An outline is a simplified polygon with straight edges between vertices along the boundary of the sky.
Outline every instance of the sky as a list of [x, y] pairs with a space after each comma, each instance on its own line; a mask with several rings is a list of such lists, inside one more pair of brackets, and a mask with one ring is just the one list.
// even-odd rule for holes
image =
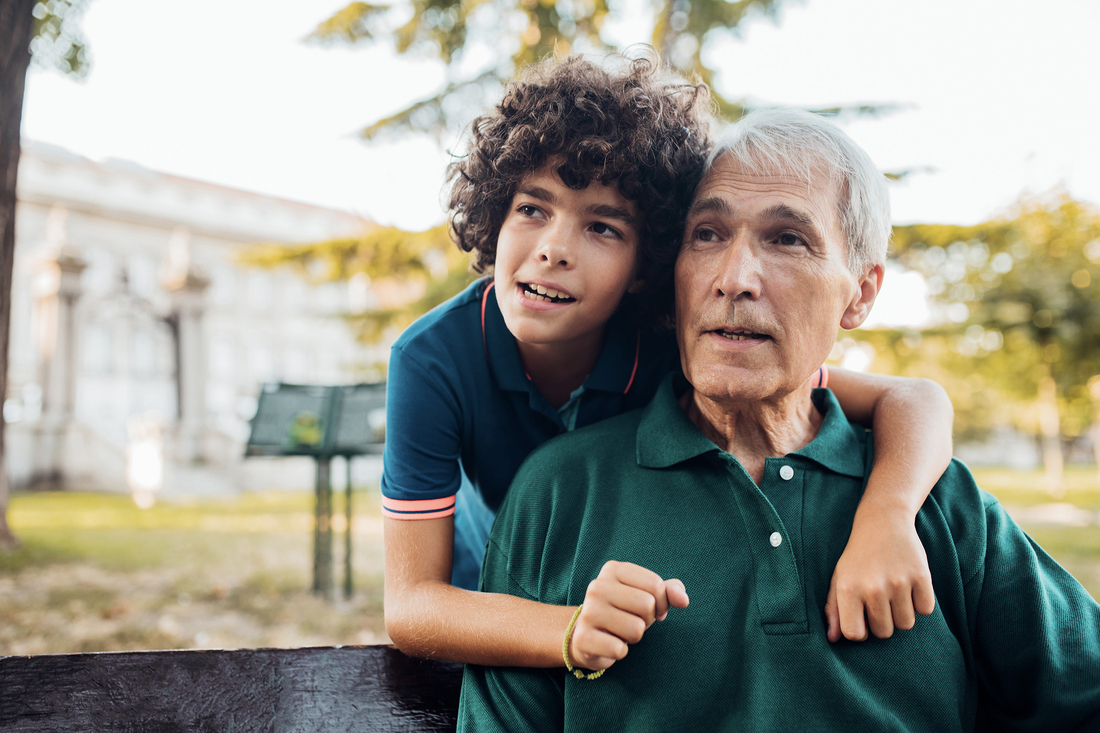
[[[366, 145], [355, 136], [358, 129], [434, 92], [445, 80], [439, 63], [397, 57], [387, 43], [353, 48], [306, 43], [303, 37], [347, 0], [91, 0], [81, 26], [91, 51], [92, 70], [82, 82], [34, 67], [28, 76], [22, 131], [24, 138], [58, 145], [93, 159], [121, 158], [161, 171], [354, 212], [383, 224], [421, 230], [444, 220], [440, 197], [448, 155], [434, 139], [413, 138]], [[884, 170], [913, 169], [918, 171], [891, 188], [894, 221], [973, 224], [1003, 212], [1024, 192], [1043, 193], [1059, 186], [1078, 198], [1100, 204], [1100, 93], [1100, 60], [1093, 35], [1100, 24], [1100, 3], [1093, 0], [806, 0], [789, 2], [774, 21], [761, 17], [743, 25], [739, 37], [718, 33], [703, 46], [706, 57], [719, 72], [715, 85], [727, 96], [759, 105], [788, 104], [811, 107], [872, 103], [897, 105], [899, 111], [882, 117], [842, 119], [842, 125]], [[622, 19], [605, 30], [618, 43], [646, 41], [649, 29]], [[910, 320], [921, 320], [907, 301], [919, 281], [893, 283]], [[894, 308], [880, 300], [876, 313]]]

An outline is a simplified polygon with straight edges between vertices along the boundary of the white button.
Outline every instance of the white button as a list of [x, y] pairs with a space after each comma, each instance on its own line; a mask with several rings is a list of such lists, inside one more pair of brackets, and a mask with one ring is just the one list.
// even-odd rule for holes
[[773, 532], [769, 538], [770, 544], [774, 547], [779, 547], [782, 542], [782, 535], [778, 532]]
[[794, 471], [792, 467], [788, 465], [785, 465], [780, 468], [779, 475], [784, 480], [789, 480], [794, 476]]

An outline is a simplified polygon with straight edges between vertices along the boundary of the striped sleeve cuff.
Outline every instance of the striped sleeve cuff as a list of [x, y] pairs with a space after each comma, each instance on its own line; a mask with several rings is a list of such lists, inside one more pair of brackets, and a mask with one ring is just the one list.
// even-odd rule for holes
[[829, 373], [827, 365], [822, 365], [819, 369], [817, 376], [817, 384], [814, 386], [821, 388], [827, 388], [828, 380]]
[[414, 500], [401, 500], [382, 496], [382, 512], [384, 516], [396, 519], [409, 520], [432, 519], [454, 515], [456, 495], [436, 499]]

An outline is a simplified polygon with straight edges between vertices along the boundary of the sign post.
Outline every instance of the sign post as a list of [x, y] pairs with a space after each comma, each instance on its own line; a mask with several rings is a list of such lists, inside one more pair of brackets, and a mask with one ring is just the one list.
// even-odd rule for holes
[[263, 384], [245, 456], [310, 456], [316, 461], [313, 592], [330, 599], [334, 598], [333, 575], [331, 462], [334, 456], [344, 456], [347, 470], [344, 593], [349, 599], [353, 592], [352, 569], [352, 483], [351, 460], [354, 456], [381, 453], [385, 437], [385, 383], [339, 386], [291, 385], [293, 384]]

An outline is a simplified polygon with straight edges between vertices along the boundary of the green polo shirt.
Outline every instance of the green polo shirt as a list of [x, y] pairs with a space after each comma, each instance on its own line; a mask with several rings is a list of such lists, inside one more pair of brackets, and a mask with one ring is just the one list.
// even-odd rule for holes
[[870, 435], [847, 421], [830, 390], [815, 390], [813, 400], [824, 418], [816, 439], [783, 458], [769, 458], [759, 488], [736, 460], [703, 436], [678, 406], [671, 380], [666, 380], [649, 407], [558, 437], [531, 455], [518, 474], [492, 530], [480, 588], [560, 605], [582, 603], [588, 585], [608, 560], [633, 562], [685, 583], [691, 606], [673, 610], [598, 681], [578, 680], [559, 670], [466, 667], [461, 703], [459, 731], [822, 731], [1100, 730], [1100, 609], [1079, 584], [1021, 531], [992, 497], [978, 489], [965, 465], [953, 461], [918, 515], [917, 528], [928, 555], [937, 598], [936, 610], [889, 639], [828, 644], [822, 611], [834, 567], [845, 546], [872, 459]]

